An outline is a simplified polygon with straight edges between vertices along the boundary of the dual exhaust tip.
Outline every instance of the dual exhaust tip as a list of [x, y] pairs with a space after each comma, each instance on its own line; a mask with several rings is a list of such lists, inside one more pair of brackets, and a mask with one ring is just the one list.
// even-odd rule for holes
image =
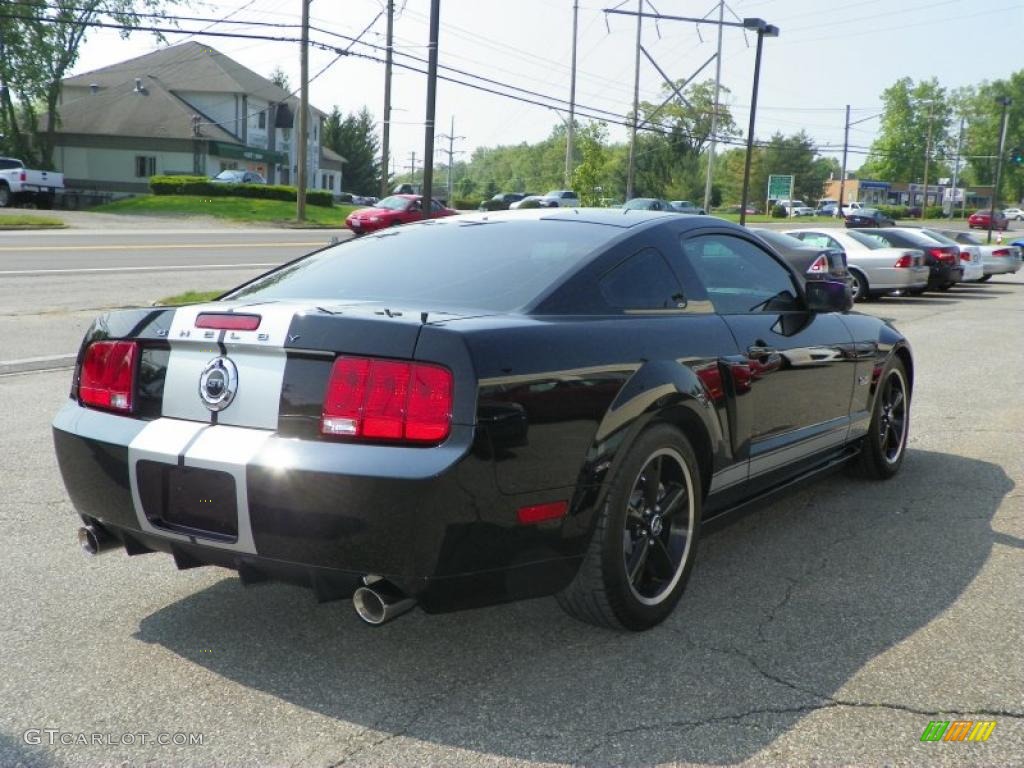
[[[353, 605], [358, 616], [366, 623], [375, 626], [384, 624], [411, 610], [417, 602], [402, 592], [392, 584], [378, 577], [368, 576], [364, 578], [365, 585], [357, 588], [352, 597]], [[77, 534], [79, 546], [86, 555], [92, 556], [117, 547], [121, 544], [110, 532], [98, 524], [90, 523], [79, 528]]]

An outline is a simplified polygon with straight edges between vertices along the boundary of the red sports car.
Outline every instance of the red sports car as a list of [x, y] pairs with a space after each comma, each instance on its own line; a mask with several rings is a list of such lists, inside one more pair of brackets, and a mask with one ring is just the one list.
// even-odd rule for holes
[[[423, 220], [422, 196], [410, 194], [397, 194], [380, 200], [373, 206], [356, 210], [347, 217], [346, 225], [357, 235], [375, 231], [388, 227]], [[432, 208], [432, 218], [454, 215], [458, 212], [444, 206], [434, 198]]]
[[[970, 229], [978, 228], [983, 229], [988, 229], [991, 209], [981, 209], [972, 214], [968, 219], [968, 224]], [[1001, 210], [996, 210], [991, 225], [993, 229], [1007, 231], [1009, 227], [1009, 219], [1005, 217]]]

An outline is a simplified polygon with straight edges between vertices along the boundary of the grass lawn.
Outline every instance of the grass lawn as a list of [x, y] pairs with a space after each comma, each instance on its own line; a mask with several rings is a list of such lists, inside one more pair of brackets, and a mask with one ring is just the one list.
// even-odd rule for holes
[[0, 230], [19, 229], [52, 228], [62, 228], [66, 226], [64, 222], [58, 218], [50, 216], [41, 216], [29, 214], [14, 214], [10, 215], [0, 215]]
[[329, 208], [307, 204], [307, 222], [301, 225], [295, 221], [296, 206], [294, 202], [236, 197], [203, 198], [191, 196], [168, 195], [164, 196], [146, 195], [113, 202], [96, 207], [92, 211], [105, 213], [150, 215], [174, 217], [193, 216], [207, 216], [244, 222], [258, 222], [282, 225], [344, 228], [345, 217], [356, 207], [349, 205], [338, 205]]
[[221, 295], [225, 291], [198, 291], [190, 290], [182, 293], [160, 299], [154, 304], [164, 306], [175, 306], [188, 304], [201, 303], [210, 301]]

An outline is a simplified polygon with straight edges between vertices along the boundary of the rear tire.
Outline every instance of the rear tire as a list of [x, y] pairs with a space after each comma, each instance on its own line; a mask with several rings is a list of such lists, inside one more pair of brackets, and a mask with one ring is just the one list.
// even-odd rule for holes
[[903, 462], [909, 433], [910, 415], [910, 391], [905, 366], [895, 354], [878, 381], [873, 409], [867, 435], [863, 439], [862, 452], [855, 469], [858, 474], [868, 479], [885, 480], [897, 474]]
[[921, 296], [926, 292], [927, 288], [917, 288], [915, 289], [910, 289], [907, 293], [911, 296]]
[[857, 270], [850, 270], [850, 274], [852, 279], [851, 291], [852, 297], [854, 302], [866, 300], [869, 295], [869, 284], [865, 276]]
[[6, 183], [0, 183], [0, 208], [5, 208], [10, 206], [12, 202], [12, 196], [9, 188]]
[[938, 286], [939, 290], [943, 292], [950, 291], [948, 290], [955, 284], [951, 282], [947, 282]]
[[604, 507], [598, 512], [595, 528], [588, 550], [573, 582], [556, 599], [568, 614], [584, 622], [612, 629], [640, 631], [655, 627], [670, 614], [682, 595], [695, 559], [702, 507], [701, 475], [690, 441], [676, 428], [661, 423], [646, 430], [638, 438], [611, 479]]

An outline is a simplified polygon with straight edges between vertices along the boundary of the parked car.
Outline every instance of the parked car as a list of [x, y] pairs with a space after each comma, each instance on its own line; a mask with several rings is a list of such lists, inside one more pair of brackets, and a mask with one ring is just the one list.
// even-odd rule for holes
[[977, 247], [981, 253], [983, 273], [980, 281], [989, 281], [993, 275], [1006, 274], [1015, 274], [1021, 267], [1021, 256], [1024, 252], [1024, 240], [1012, 242], [1008, 245], [1004, 244], [987, 244], [972, 233], [959, 230], [942, 230], [943, 234], [959, 243], [971, 245]]
[[64, 174], [52, 171], [28, 169], [21, 160], [14, 158], [0, 157], [0, 208], [26, 202], [34, 203], [39, 209], [52, 209], [57, 192], [64, 189]]
[[1017, 221], [1021, 221], [1024, 220], [1024, 209], [1017, 207], [1007, 208], [1003, 210], [1003, 215], [1008, 219], [1013, 219]]
[[[568, 613], [599, 626], [642, 631], [665, 621], [683, 595], [704, 525], [756, 500], [849, 463], [870, 479], [896, 476], [905, 458], [915, 367], [907, 340], [884, 319], [851, 312], [845, 283], [801, 280], [773, 250], [743, 228], [725, 221], [644, 212], [585, 209], [480, 213], [413, 224], [383, 235], [353, 239], [285, 264], [206, 304], [111, 311], [98, 319], [84, 336], [69, 395], [52, 422], [57, 464], [82, 524], [78, 540], [85, 551], [165, 552], [183, 569], [211, 564], [239, 570], [243, 583], [277, 577], [310, 586], [322, 600], [350, 597], [362, 620], [378, 625], [415, 606], [439, 612], [555, 593]], [[159, 579], [150, 579], [148, 593], [163, 600]]]
[[417, 195], [421, 194], [421, 184], [402, 183], [397, 185], [392, 192], [393, 195], [399, 195], [406, 194]]
[[929, 279], [927, 289], [945, 291], [963, 279], [963, 268], [960, 261], [958, 245], [939, 244], [916, 229], [892, 227], [863, 233], [867, 236], [876, 238], [881, 244], [893, 247], [919, 249], [924, 251], [926, 264], [930, 267]]
[[805, 206], [792, 206], [789, 210], [789, 215], [792, 217], [798, 217], [815, 216], [815, 209], [809, 206], [803, 205]]
[[963, 269], [962, 282], [972, 282], [979, 281], [984, 277], [983, 260], [980, 248], [976, 245], [961, 243], [938, 230], [925, 227], [918, 230], [927, 236], [942, 244], [956, 246], [959, 250], [960, 263]]
[[706, 215], [705, 209], [697, 206], [690, 201], [684, 200], [678, 200], [674, 201], [670, 201], [671, 206], [676, 212], [694, 215]]
[[848, 201], [842, 206], [842, 216], [853, 215], [869, 207], [859, 201]]
[[378, 202], [379, 198], [375, 196], [361, 195], [354, 194], [350, 196], [350, 202], [355, 205], [366, 206], [372, 206]]
[[527, 195], [520, 200], [509, 204], [509, 210], [530, 209], [556, 207], [549, 199], [541, 195]]
[[[743, 207], [739, 204], [730, 206], [725, 209], [725, 213], [735, 214], [739, 214], [743, 211]], [[746, 215], [755, 215], [761, 213], [760, 209], [754, 205], [748, 204], [746, 208]]]
[[981, 229], [989, 229], [991, 219], [991, 229], [1007, 231], [1009, 228], [1009, 219], [998, 209], [994, 212], [995, 216], [991, 216], [992, 212], [990, 209], [981, 209], [972, 214], [968, 219], [968, 225], [970, 229], [978, 228]]
[[553, 190], [548, 192], [543, 196], [544, 200], [548, 202], [548, 207], [580, 207], [580, 202], [578, 196], [574, 191], [568, 190]]
[[676, 212], [674, 206], [668, 201], [656, 198], [634, 198], [629, 200], [623, 205], [623, 209], [630, 210], [642, 210], [671, 212]]
[[871, 208], [863, 208], [852, 213], [843, 215], [846, 228], [880, 227], [887, 226], [892, 226], [895, 224], [894, 220], [887, 216], [877, 209]]
[[925, 261], [924, 251], [918, 248], [894, 247], [886, 245], [867, 233], [854, 229], [829, 228], [788, 230], [786, 234], [819, 248], [841, 249], [845, 252], [847, 268], [853, 280], [852, 290], [856, 301], [874, 299], [898, 291], [917, 295], [927, 288], [930, 271]]
[[822, 216], [835, 217], [838, 209], [837, 203], [830, 203], [819, 206], [814, 212], [814, 216]]
[[211, 182], [215, 183], [252, 184], [266, 184], [266, 180], [261, 174], [251, 171], [239, 169], [226, 169], [221, 171], [215, 176], [211, 178]]
[[[346, 224], [357, 236], [385, 228], [422, 220], [422, 196], [407, 194], [401, 194], [387, 197], [372, 206], [355, 210], [346, 219]], [[458, 211], [445, 207], [439, 200], [433, 200], [431, 218], [456, 215]]]
[[517, 193], [498, 193], [488, 200], [483, 201], [479, 206], [479, 210], [484, 211], [507, 210], [511, 204], [519, 201], [526, 197], [527, 193]]
[[807, 243], [788, 234], [775, 230], [760, 228], [749, 229], [779, 253], [796, 272], [806, 280], [829, 279], [848, 282], [853, 296], [854, 284], [848, 271], [845, 253], [841, 247], [821, 246]]
[[[774, 205], [783, 207], [786, 211], [788, 216], [793, 217], [807, 215], [813, 215], [813, 209], [806, 205], [805, 201], [798, 199], [782, 199], [775, 201]], [[806, 213], [805, 209], [810, 210], [810, 214]]]

